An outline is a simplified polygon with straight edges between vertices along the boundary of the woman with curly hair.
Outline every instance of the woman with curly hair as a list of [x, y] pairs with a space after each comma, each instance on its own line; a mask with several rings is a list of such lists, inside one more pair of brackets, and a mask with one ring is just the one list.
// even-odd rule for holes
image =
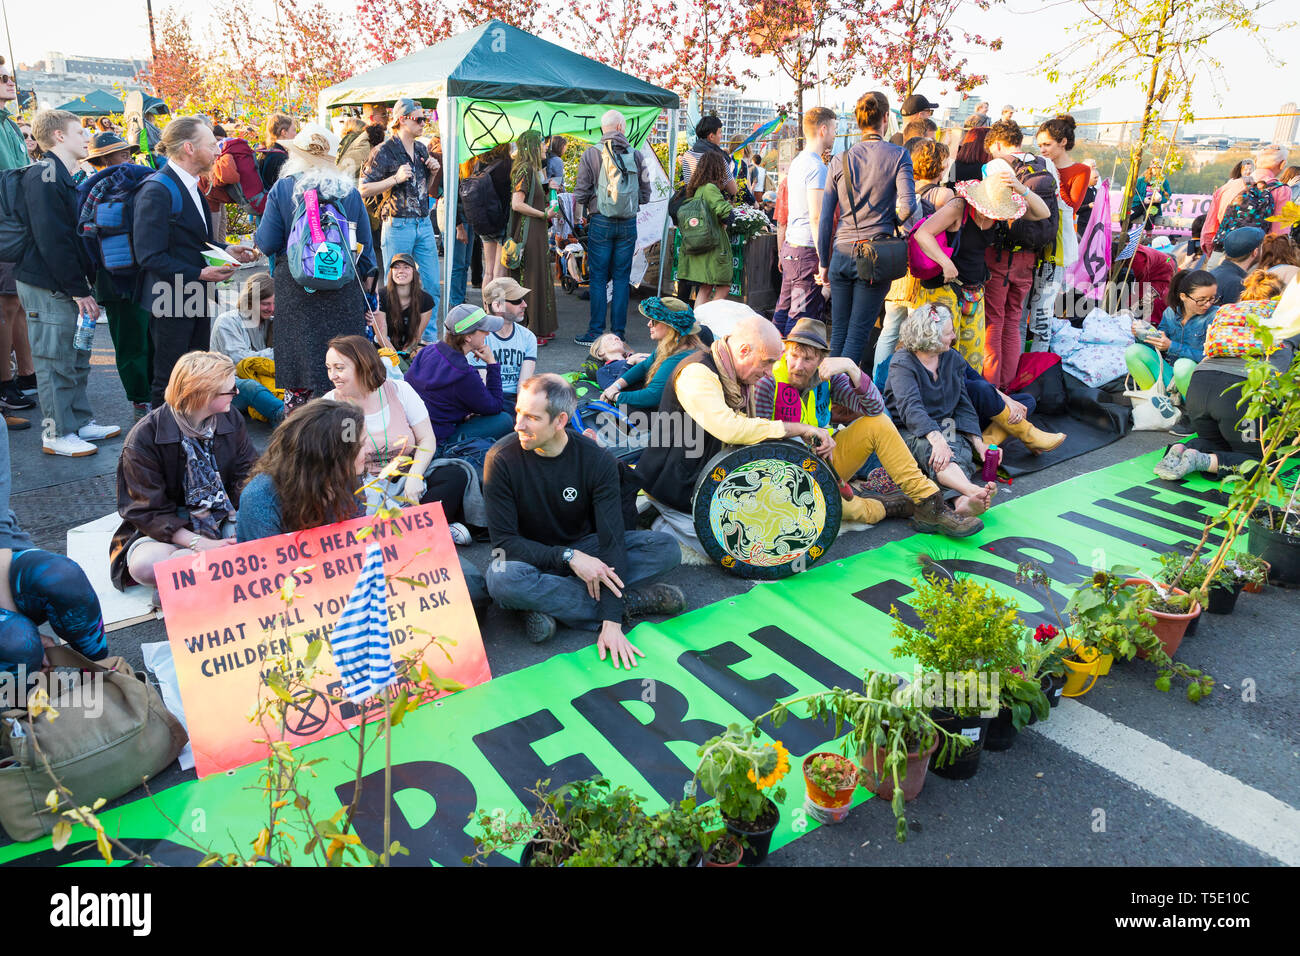
[[516, 155], [510, 174], [512, 193], [511, 209], [513, 213], [510, 236], [523, 245], [521, 267], [509, 274], [525, 288], [534, 290], [527, 302], [525, 325], [537, 336], [539, 345], [544, 345], [554, 337], [558, 326], [548, 240], [547, 186], [545, 177], [541, 135], [535, 130], [527, 130], [516, 140]]

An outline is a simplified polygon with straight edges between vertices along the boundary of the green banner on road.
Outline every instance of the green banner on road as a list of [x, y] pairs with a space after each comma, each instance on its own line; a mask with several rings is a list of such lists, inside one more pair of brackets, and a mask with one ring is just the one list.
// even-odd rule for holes
[[[552, 135], [560, 135], [598, 144], [602, 135], [601, 118], [610, 107], [536, 101], [498, 102], [483, 99], [461, 98], [456, 102], [460, 116], [459, 162], [466, 162], [502, 143], [511, 142], [528, 129], [536, 129], [545, 140]], [[625, 116], [627, 137], [633, 149], [639, 148], [657, 121], [661, 111], [659, 107], [636, 107], [622, 106], [616, 108]]]
[[[770, 583], [660, 624], [641, 624], [630, 635], [647, 657], [633, 672], [613, 670], [591, 646], [494, 679], [410, 713], [392, 737], [394, 808], [391, 837], [411, 851], [403, 865], [456, 865], [473, 850], [468, 816], [477, 809], [515, 811], [531, 806], [526, 790], [542, 778], [561, 783], [599, 773], [650, 798], [655, 806], [680, 797], [696, 766], [696, 747], [730, 722], [747, 721], [770, 708], [775, 700], [834, 686], [857, 686], [864, 667], [911, 672], [912, 661], [893, 659], [889, 607], [897, 603], [905, 620], [916, 621], [908, 603], [922, 552], [942, 560], [948, 568], [986, 581], [1018, 602], [1028, 626], [1055, 620], [1034, 592], [1014, 580], [1018, 563], [1037, 560], [1055, 582], [1060, 607], [1073, 584], [1098, 567], [1121, 563], [1152, 567], [1156, 554], [1198, 539], [1205, 517], [1219, 510], [1213, 485], [1197, 477], [1181, 485], [1153, 479], [1158, 452], [995, 505], [981, 534], [961, 541], [919, 534], [837, 561], [834, 550], [807, 573]], [[175, 787], [101, 814], [107, 831], [161, 861], [183, 864], [203, 857], [199, 846], [221, 852], [247, 849], [267, 820], [267, 800], [258, 792], [262, 765], [251, 766]], [[793, 755], [774, 849], [818, 825], [802, 811], [801, 757], [828, 744], [828, 730], [807, 718], [791, 718], [777, 734]], [[309, 785], [313, 816], [320, 821], [351, 801], [356, 745], [344, 734], [305, 746], [299, 752], [323, 759]], [[89, 830], [78, 826], [67, 849], [56, 853], [48, 839], [0, 848], [0, 863], [47, 865], [99, 861]], [[375, 749], [363, 789], [356, 829], [366, 846], [382, 846], [383, 764]], [[856, 824], [867, 838], [889, 840], [894, 822], [885, 807]]]

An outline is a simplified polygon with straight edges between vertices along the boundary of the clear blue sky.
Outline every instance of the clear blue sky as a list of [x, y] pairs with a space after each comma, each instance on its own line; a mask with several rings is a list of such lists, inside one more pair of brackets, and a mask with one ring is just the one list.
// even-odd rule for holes
[[[51, 18], [51, 5], [33, 0], [5, 0], [14, 54], [20, 62], [41, 59], [49, 49], [69, 54], [108, 56], [146, 55], [149, 47], [144, 0], [53, 0], [59, 17]], [[985, 14], [966, 14], [964, 25], [986, 36], [1002, 36], [1005, 46], [997, 54], [976, 49], [969, 52], [973, 69], [991, 76], [989, 85], [976, 93], [999, 108], [1007, 102], [1026, 112], [1048, 109], [1055, 98], [1053, 89], [1030, 75], [1043, 48], [1065, 40], [1065, 30], [1078, 8], [1072, 3], [1011, 0]], [[1194, 108], [1202, 116], [1277, 112], [1284, 102], [1300, 100], [1300, 72], [1291, 64], [1269, 64], [1252, 37], [1227, 32], [1215, 52], [1226, 65], [1219, 103], [1208, 85], [1195, 91]], [[1102, 107], [1104, 120], [1132, 119], [1141, 107], [1136, 91], [1109, 91], [1090, 104]], [[1199, 123], [1194, 129], [1270, 137], [1274, 120]], [[206, 22], [209, 6], [202, 0], [155, 0], [155, 16], [168, 4], [188, 12], [196, 25]], [[751, 96], [787, 100], [791, 85], [778, 76], [750, 85]], [[1300, 46], [1300, 27], [1275, 35], [1270, 44], [1275, 54], [1285, 61], [1289, 52]], [[823, 99], [830, 105], [853, 100], [873, 83], [865, 77], [846, 91], [823, 91]], [[954, 94], [943, 95], [938, 84], [922, 84], [922, 92], [945, 105], [957, 101]], [[317, 0], [328, 7], [351, 14], [355, 7], [354, 0]], [[254, 0], [270, 13], [273, 0]], [[1273, 21], [1284, 19], [1285, 8], [1279, 4]], [[762, 64], [749, 64], [761, 72]]]

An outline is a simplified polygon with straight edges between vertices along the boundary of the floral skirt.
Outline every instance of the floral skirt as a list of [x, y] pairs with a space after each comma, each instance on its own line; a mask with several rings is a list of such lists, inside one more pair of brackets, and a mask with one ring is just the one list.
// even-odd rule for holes
[[985, 348], [985, 317], [983, 285], [961, 287], [959, 293], [955, 293], [951, 286], [943, 286], [933, 289], [918, 287], [912, 300], [908, 302], [909, 309], [913, 310], [927, 304], [945, 305], [952, 313], [954, 328], [957, 338], [953, 348], [978, 372], [982, 374]]

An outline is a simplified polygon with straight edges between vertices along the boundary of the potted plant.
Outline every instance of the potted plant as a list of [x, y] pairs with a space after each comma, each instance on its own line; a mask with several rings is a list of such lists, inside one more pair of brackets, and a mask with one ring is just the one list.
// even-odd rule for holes
[[[1165, 586], [1142, 579], [1128, 579], [1127, 583], [1137, 586], [1135, 599], [1154, 620], [1148, 626], [1158, 639], [1166, 655], [1172, 658], [1180, 645], [1189, 623], [1200, 615], [1202, 607], [1193, 595], [1179, 588]], [[1137, 656], [1148, 660], [1150, 649], [1145, 643], [1139, 647]]]
[[820, 822], [830, 824], [841, 823], [847, 817], [858, 780], [858, 770], [854, 762], [844, 756], [828, 752], [815, 752], [804, 758], [803, 767], [806, 785], [805, 812]]
[[1226, 614], [1231, 612], [1248, 576], [1240, 567], [1236, 557], [1225, 559], [1214, 573], [1210, 575], [1210, 563], [1203, 558], [1182, 556], [1176, 552], [1168, 552], [1159, 556], [1160, 568], [1154, 577], [1159, 583], [1183, 590], [1190, 594], [1211, 613]]
[[1285, 508], [1264, 504], [1252, 512], [1249, 521], [1248, 546], [1251, 552], [1257, 554], [1271, 565], [1271, 581], [1289, 587], [1300, 587], [1300, 513], [1295, 510], [1295, 494], [1293, 490]]
[[[1071, 653], [1065, 645], [1065, 634], [1055, 626], [1048, 624], [1039, 624], [1032, 635], [1032, 643], [1026, 642], [1022, 652], [1025, 673], [1031, 677], [1037, 676], [1042, 690], [1051, 709], [1059, 705], [1064, 687], [1067, 671], [1065, 660]], [[1034, 723], [1038, 718], [1032, 714], [1029, 723]]]
[[1243, 589], [1246, 593], [1261, 594], [1268, 582], [1268, 577], [1271, 566], [1268, 562], [1256, 555], [1245, 552], [1241, 552], [1234, 556], [1238, 566], [1245, 576]]
[[[1034, 562], [1025, 562], [1017, 567], [1016, 579], [1018, 583], [1027, 583], [1044, 594], [1043, 603], [1052, 610], [1059, 626], [1039, 625], [1035, 632], [1036, 642], [1040, 636], [1048, 640], [1059, 638], [1060, 660], [1063, 680], [1059, 693], [1048, 702], [1055, 707], [1061, 697], [1080, 697], [1092, 689], [1099, 677], [1108, 672], [1112, 656], [1108, 654], [1104, 655], [1096, 648], [1073, 636], [1057, 607], [1050, 580], [1042, 566]], [[1067, 615], [1071, 606], [1067, 602]]]
[[542, 781], [528, 791], [537, 798], [537, 806], [532, 812], [511, 816], [480, 811], [471, 817], [483, 831], [474, 837], [476, 853], [464, 859], [466, 863], [484, 863], [491, 854], [520, 848], [520, 866], [548, 867], [564, 865], [582, 846], [592, 833], [603, 830], [617, 830], [626, 823], [634, 809], [639, 809], [640, 800], [626, 787], [613, 788], [610, 781], [599, 777], [568, 783], [554, 790], [549, 790], [550, 780]]
[[[1157, 666], [1156, 688], [1162, 691], [1170, 690], [1172, 677], [1176, 674], [1188, 681], [1187, 698], [1194, 703], [1213, 691], [1213, 678], [1208, 674], [1172, 659], [1154, 630], [1157, 620], [1146, 605], [1154, 603], [1177, 608], [1181, 600], [1169, 590], [1157, 591], [1146, 579], [1129, 576], [1138, 574], [1138, 569], [1118, 566], [1108, 571], [1098, 570], [1078, 585], [1066, 608], [1070, 620], [1065, 642], [1072, 655], [1079, 655], [1089, 648], [1100, 654], [1109, 654], [1121, 660], [1132, 660], [1140, 652]], [[1045, 580], [1046, 576], [1041, 567], [1031, 562], [1020, 566], [1018, 573], [1032, 580]], [[1046, 601], [1056, 610], [1051, 590], [1045, 587]], [[1068, 679], [1064, 696], [1072, 696]], [[1071, 658], [1066, 657], [1066, 667], [1072, 667]], [[1138, 593], [1146, 586], [1148, 594]]]
[[697, 808], [694, 798], [688, 798], [648, 815], [639, 800], [628, 806], [626, 815], [620, 825], [591, 831], [576, 851], [564, 862], [567, 867], [684, 867], [700, 865], [707, 849], [717, 836], [717, 830], [709, 828], [714, 822], [715, 807]]
[[756, 739], [761, 733], [755, 724], [743, 729], [737, 724], [730, 724], [725, 732], [710, 739], [696, 752], [701, 761], [694, 776], [707, 793], [716, 799], [727, 831], [740, 838], [745, 847], [742, 863], [755, 866], [766, 857], [779, 816], [777, 804], [764, 792], [770, 790], [777, 801], [785, 801], [785, 789], [776, 786], [789, 770], [789, 753], [780, 741], [761, 743]]
[[714, 840], [706, 853], [704, 863], [704, 867], [739, 867], [744, 851], [744, 847], [738, 838], [723, 830], [713, 834]]
[[971, 746], [970, 740], [941, 728], [932, 717], [923, 690], [927, 682], [919, 672], [911, 684], [903, 688], [895, 675], [868, 669], [864, 675], [862, 692], [853, 692], [838, 687], [776, 704], [771, 711], [756, 718], [756, 723], [770, 716], [774, 727], [780, 727], [797, 705], [805, 705], [807, 714], [834, 728], [835, 737], [844, 736], [842, 753], [856, 758], [861, 767], [858, 780], [864, 788], [889, 802], [896, 819], [896, 840], [905, 842], [908, 829], [903, 805], [917, 798], [925, 782], [930, 758], [935, 752], [945, 762], [960, 750]]
[[973, 745], [945, 764], [931, 758], [931, 770], [950, 779], [967, 779], [977, 772], [987, 726], [999, 708], [1000, 676], [1019, 664], [1019, 642], [1024, 630], [1016, 603], [972, 578], [944, 578], [931, 573], [920, 582], [914, 581], [913, 607], [922, 625], [920, 629], [904, 624], [896, 606], [890, 608], [894, 621], [893, 635], [899, 640], [892, 653], [914, 657], [921, 670], [944, 676], [944, 703], [933, 711], [935, 720], [949, 731], [968, 737]]

